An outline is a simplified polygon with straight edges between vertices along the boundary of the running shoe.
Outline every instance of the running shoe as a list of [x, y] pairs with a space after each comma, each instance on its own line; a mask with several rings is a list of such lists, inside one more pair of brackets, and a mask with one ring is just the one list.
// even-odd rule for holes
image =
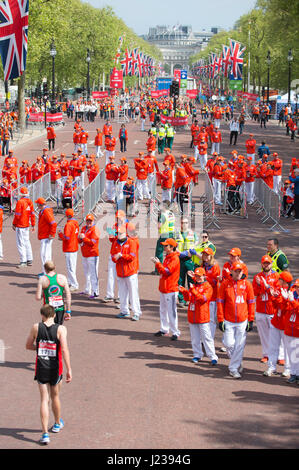
[[171, 340], [173, 341], [177, 341], [178, 340], [178, 336], [174, 334], [173, 336], [172, 334]]
[[137, 315], [133, 315], [131, 320], [134, 321], [139, 321], [139, 316]]
[[216, 360], [212, 360], [211, 363], [212, 367], [213, 366], [217, 365], [218, 361]]
[[28, 267], [27, 266], [27, 262], [22, 262], [18, 264], [17, 267], [18, 268]]
[[108, 302], [112, 302], [115, 300], [113, 298], [105, 296], [103, 299], [103, 302], [108, 303]]
[[89, 299], [94, 299], [99, 297], [99, 295], [98, 295], [94, 293], [94, 294], [89, 296]]
[[39, 441], [40, 443], [41, 444], [46, 445], [50, 443], [50, 441], [49, 434], [47, 433], [43, 433], [42, 436]]
[[241, 378], [241, 374], [237, 371], [229, 371], [229, 375], [233, 377], [235, 379], [239, 379]]
[[291, 375], [289, 379], [288, 378], [287, 383], [292, 384], [296, 383], [297, 382], [297, 378], [296, 375]]
[[33, 265], [33, 261], [32, 260], [28, 260], [27, 262], [27, 266], [32, 266]]
[[168, 336], [168, 333], [165, 333], [161, 331], [159, 331], [153, 335], [157, 336], [156, 337]]
[[191, 361], [192, 363], [196, 364], [200, 362], [201, 360], [201, 358], [197, 357], [193, 357]]
[[60, 424], [55, 423], [52, 428], [52, 432], [57, 433], [61, 431], [59, 430], [62, 430], [64, 426], [64, 422], [61, 418], [60, 420]]
[[268, 358], [269, 357], [265, 356], [259, 360], [261, 361], [259, 362], [263, 363], [267, 363], [268, 362]]
[[126, 313], [119, 313], [119, 314], [115, 316], [118, 318], [123, 318], [121, 319], [125, 318], [129, 318], [130, 316], [130, 314]]

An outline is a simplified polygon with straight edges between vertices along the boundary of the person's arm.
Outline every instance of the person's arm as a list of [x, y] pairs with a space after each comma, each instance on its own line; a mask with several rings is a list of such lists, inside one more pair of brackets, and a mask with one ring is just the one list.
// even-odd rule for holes
[[42, 299], [43, 283], [43, 277], [45, 276], [43, 276], [39, 278], [37, 288], [35, 297], [37, 301], [40, 301]]
[[36, 341], [38, 329], [38, 324], [34, 324], [32, 327], [26, 342], [26, 349], [35, 351], [36, 349]]
[[285, 255], [283, 254], [282, 254], [278, 257], [277, 261], [277, 265], [280, 270], [283, 271], [287, 270], [289, 264]]
[[59, 325], [57, 333], [57, 337], [60, 343], [61, 351], [64, 362], [67, 370], [66, 375], [66, 383], [70, 383], [72, 379], [72, 373], [70, 359], [70, 355], [68, 346], [67, 341], [67, 332], [66, 328], [62, 325]]
[[71, 293], [67, 279], [64, 275], [60, 275], [58, 276], [59, 280], [59, 284], [64, 287], [65, 296], [66, 312], [67, 313], [71, 313]]

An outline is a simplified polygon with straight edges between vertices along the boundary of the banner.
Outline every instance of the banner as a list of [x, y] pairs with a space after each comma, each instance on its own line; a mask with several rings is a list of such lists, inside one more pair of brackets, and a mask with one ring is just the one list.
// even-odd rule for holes
[[[44, 122], [44, 117], [45, 113], [44, 112], [41, 112], [37, 113], [30, 113], [28, 120], [30, 122]], [[47, 122], [58, 122], [62, 121], [63, 117], [62, 113], [58, 113], [52, 114], [47, 112]]]
[[92, 98], [95, 99], [100, 99], [107, 98], [109, 95], [108, 91], [94, 91], [96, 92], [92, 92]]
[[176, 127], [180, 126], [184, 126], [188, 125], [188, 116], [180, 117], [172, 117], [161, 115], [160, 118], [162, 124], [164, 124], [167, 122]]
[[186, 91], [187, 95], [190, 99], [196, 99], [199, 93], [200, 92], [196, 89], [191, 89], [193, 90], [188, 90]]
[[151, 91], [151, 97], [154, 98], [159, 98], [163, 96], [169, 96], [169, 90], [155, 90]]
[[237, 96], [242, 97], [250, 101], [256, 101], [256, 99], [260, 96], [257, 94], [249, 93], [245, 92], [237, 91]]
[[118, 70], [115, 68], [114, 68], [110, 77], [110, 87], [113, 88], [117, 88], [119, 89], [123, 87], [123, 74], [122, 70]]

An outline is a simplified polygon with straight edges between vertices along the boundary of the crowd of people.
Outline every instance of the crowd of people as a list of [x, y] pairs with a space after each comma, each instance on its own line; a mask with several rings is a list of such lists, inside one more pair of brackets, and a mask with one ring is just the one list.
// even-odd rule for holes
[[[140, 321], [142, 313], [139, 291], [140, 253], [143, 244], [133, 221], [135, 201], [150, 200], [155, 183], [161, 184], [162, 200], [159, 214], [155, 255], [151, 258], [154, 268], [152, 275], [158, 275], [160, 326], [154, 337], [160, 338], [170, 336], [171, 341], [178, 341], [181, 335], [178, 308], [186, 308], [193, 355], [192, 362], [197, 365], [206, 355], [215, 368], [219, 360], [214, 343], [217, 326], [222, 334], [223, 350], [229, 358], [228, 372], [235, 380], [242, 377], [244, 352], [247, 333], [252, 331], [255, 319], [261, 345], [261, 362], [267, 365], [263, 375], [268, 377], [277, 373], [277, 365], [284, 366], [282, 374], [289, 384], [299, 384], [299, 368], [295, 359], [299, 349], [299, 279], [293, 279], [287, 257], [280, 249], [277, 238], [268, 240], [265, 252], [251, 282], [239, 247], [229, 248], [227, 260], [221, 268], [216, 259], [216, 247], [206, 230], [195, 234], [182, 210], [179, 229], [172, 207], [174, 200], [182, 208], [191, 186], [197, 183], [200, 172], [206, 171], [213, 184], [216, 204], [222, 204], [222, 185], [230, 192], [228, 198], [232, 211], [238, 207], [237, 193], [244, 182], [248, 203], [254, 203], [254, 182], [259, 177], [277, 192], [281, 191], [282, 161], [276, 152], [272, 154], [264, 141], [258, 149], [253, 134], [247, 139], [243, 156], [234, 151], [228, 161], [220, 154], [222, 117], [231, 123], [233, 110], [214, 107], [210, 123], [204, 121], [208, 109], [202, 108], [203, 123], [201, 127], [191, 104], [181, 104], [177, 113], [187, 113], [192, 119], [190, 147], [194, 149], [194, 156], [175, 156], [172, 150], [175, 134], [171, 125], [166, 126], [161, 123], [161, 116], [171, 112], [171, 99], [148, 102], [145, 94], [134, 110], [134, 119], [140, 115], [142, 132], [147, 116], [150, 122], [144, 145], [146, 151], [134, 158], [134, 176], [130, 174], [127, 152], [128, 132], [124, 123], [115, 138], [111, 121], [113, 108], [103, 106], [101, 117], [106, 123], [97, 129], [91, 140], [83, 122], [94, 121], [93, 111], [73, 111], [75, 120], [73, 138], [74, 150], [70, 159], [65, 154], [55, 155], [55, 133], [50, 125], [47, 131], [48, 145], [32, 165], [23, 159], [20, 168], [13, 151], [9, 149], [3, 163], [2, 175], [0, 217], [0, 233], [2, 232], [3, 206], [10, 197], [3, 191], [4, 183], [10, 190], [19, 180], [21, 187], [12, 220], [20, 260], [18, 269], [33, 265], [33, 252], [30, 239], [30, 231], [34, 232], [37, 224], [37, 237], [40, 242], [41, 268], [35, 298], [44, 304], [41, 309], [42, 322], [33, 326], [27, 339], [26, 348], [37, 351], [36, 379], [41, 392], [42, 444], [49, 444], [47, 407], [49, 395], [46, 384], [50, 384], [55, 422], [52, 431], [57, 433], [65, 426], [60, 413], [59, 391], [62, 375], [61, 352], [66, 365], [66, 381], [71, 382], [72, 374], [64, 321], [71, 320], [72, 295], [77, 293], [99, 303], [100, 234], [94, 214], [88, 214], [80, 228], [73, 206], [73, 192], [84, 187], [84, 173], [90, 184], [100, 171], [100, 165], [105, 172], [107, 201], [114, 203], [117, 197], [126, 198], [126, 210], [116, 210], [114, 225], [107, 228], [110, 245], [108, 260], [106, 294], [102, 301], [114, 303], [119, 310], [116, 318]], [[53, 194], [62, 198], [66, 222], [60, 231], [52, 208], [42, 196], [35, 201], [29, 199], [28, 185], [36, 181], [46, 173], [50, 173]], [[285, 210], [287, 215], [298, 210], [299, 187], [299, 159], [293, 159], [289, 179], [283, 185]], [[53, 259], [53, 242], [57, 238], [65, 258], [66, 276], [57, 273]], [[80, 251], [86, 287], [80, 292], [77, 276], [78, 255]], [[118, 141], [122, 155], [117, 164], [114, 150]], [[0, 237], [0, 260], [4, 257], [2, 243]], [[38, 221], [34, 210], [33, 202], [38, 206]], [[163, 158], [158, 163], [156, 150]], [[50, 361], [51, 367], [47, 369], [45, 361]], [[299, 220], [297, 211], [294, 220]]]

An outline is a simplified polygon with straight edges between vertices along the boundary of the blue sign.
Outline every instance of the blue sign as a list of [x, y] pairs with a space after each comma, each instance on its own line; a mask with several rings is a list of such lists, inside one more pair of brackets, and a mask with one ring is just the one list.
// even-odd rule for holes
[[181, 79], [187, 79], [188, 75], [188, 74], [187, 70], [181, 70]]

